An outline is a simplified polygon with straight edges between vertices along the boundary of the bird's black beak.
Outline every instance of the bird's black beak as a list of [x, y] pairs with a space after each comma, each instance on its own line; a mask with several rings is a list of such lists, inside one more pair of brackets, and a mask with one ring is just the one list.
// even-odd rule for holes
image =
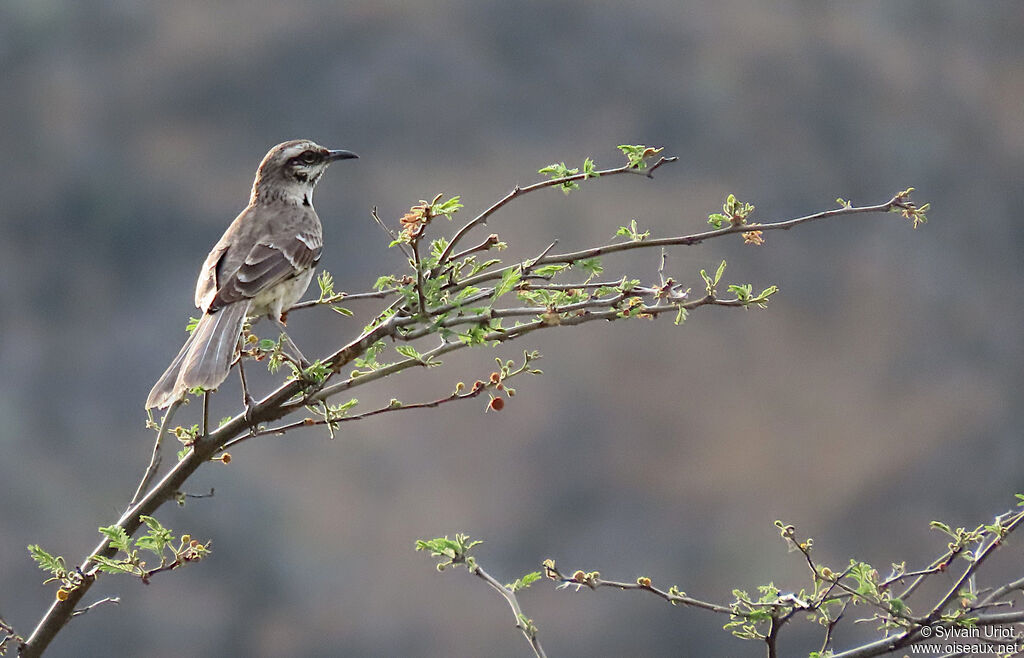
[[345, 150], [329, 150], [327, 156], [328, 162], [333, 162], [338, 160], [355, 159], [359, 157], [356, 153]]

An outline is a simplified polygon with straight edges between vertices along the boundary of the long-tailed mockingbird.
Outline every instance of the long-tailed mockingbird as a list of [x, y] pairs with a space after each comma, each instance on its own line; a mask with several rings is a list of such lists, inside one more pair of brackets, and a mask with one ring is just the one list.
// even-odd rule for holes
[[350, 151], [327, 149], [309, 140], [293, 140], [277, 145], [268, 152], [257, 171], [249, 203], [227, 229], [204, 261], [196, 287], [195, 304], [203, 312], [198, 325], [148, 396], [145, 408], [162, 408], [181, 398], [192, 388], [215, 389], [226, 379], [233, 361], [245, 318], [266, 316], [281, 327], [287, 310], [304, 294], [311, 280], [322, 250], [322, 225], [312, 205], [312, 190], [328, 166], [334, 161], [359, 157]]

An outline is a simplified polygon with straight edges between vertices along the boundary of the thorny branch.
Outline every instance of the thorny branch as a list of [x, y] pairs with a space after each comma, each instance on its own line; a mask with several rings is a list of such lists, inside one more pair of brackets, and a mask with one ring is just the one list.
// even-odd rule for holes
[[468, 552], [481, 542], [471, 541], [468, 535], [457, 534], [453, 540], [448, 537], [416, 541], [416, 551], [429, 551], [432, 557], [438, 559], [437, 569], [442, 572], [451, 566], [464, 565], [471, 573], [481, 579], [504, 598], [511, 608], [516, 621], [515, 625], [522, 633], [529, 643], [536, 658], [545, 658], [546, 655], [539, 641], [537, 627], [523, 612], [515, 591], [528, 587], [541, 575], [535, 573], [508, 585], [504, 585], [480, 567], [475, 557]]
[[[934, 641], [939, 628], [946, 630], [945, 637], [955, 637], [950, 630], [976, 627], [1007, 626], [1024, 622], [1024, 611], [986, 613], [992, 607], [1011, 607], [1015, 604], [1008, 597], [1024, 591], [1024, 577], [994, 589], [984, 598], [976, 598], [974, 582], [982, 565], [1024, 521], [1024, 511], [1012, 510], [996, 517], [993, 523], [969, 531], [962, 528], [952, 531], [942, 524], [932, 524], [953, 536], [952, 548], [926, 568], [911, 572], [895, 569], [893, 574], [883, 579], [867, 564], [853, 562], [840, 573], [816, 562], [812, 555], [813, 540], [798, 540], [793, 526], [777, 523], [787, 544], [799, 551], [810, 570], [811, 587], [796, 594], [784, 594], [772, 586], [761, 587], [762, 596], [757, 600], [740, 591], [734, 591], [735, 600], [727, 605], [713, 603], [691, 597], [674, 586], [666, 590], [655, 587], [649, 577], [640, 577], [634, 583], [603, 580], [598, 572], [575, 571], [570, 577], [562, 574], [551, 559], [543, 562], [545, 576], [559, 583], [558, 588], [591, 589], [607, 588], [646, 591], [674, 605], [684, 605], [730, 616], [728, 625], [738, 637], [764, 641], [768, 657], [778, 655], [777, 643], [780, 630], [799, 613], [806, 614], [826, 628], [818, 655], [836, 658], [867, 658], [901, 652], [908, 646]], [[843, 652], [831, 653], [834, 629], [847, 613], [850, 605], [867, 606], [877, 612], [863, 621], [877, 621], [886, 632], [883, 638]], [[902, 597], [893, 597], [891, 587], [911, 577], [917, 587], [924, 580], [949, 572], [958, 556], [964, 567], [948, 592], [926, 606], [927, 613], [913, 616], [907, 601], [914, 591], [906, 591]], [[979, 636], [977, 642], [1022, 648], [1024, 635], [1017, 631], [995, 640]]]
[[[624, 281], [604, 292], [589, 279], [578, 284], [553, 283], [549, 265], [579, 266], [587, 259], [629, 250], [694, 244], [735, 233], [789, 229], [801, 223], [833, 217], [898, 210], [918, 221], [924, 214], [907, 200], [909, 189], [883, 204], [860, 207], [849, 206], [791, 220], [762, 224], [735, 223], [724, 228], [675, 237], [614, 243], [553, 255], [554, 242], [537, 257], [501, 267], [496, 259], [480, 264], [475, 255], [499, 248], [498, 236], [490, 235], [477, 245], [456, 252], [457, 245], [476, 227], [486, 223], [497, 211], [518, 198], [541, 189], [560, 186], [564, 191], [584, 180], [620, 174], [650, 175], [676, 158], [656, 157], [661, 150], [647, 149], [620, 167], [555, 177], [523, 187], [517, 187], [461, 227], [427, 265], [418, 250], [402, 243], [416, 271], [414, 276], [399, 277], [375, 291], [351, 294], [322, 290], [320, 299], [298, 304], [295, 308], [334, 304], [343, 300], [372, 299], [391, 300], [388, 306], [374, 317], [359, 336], [296, 375], [216, 429], [207, 427], [205, 412], [200, 432], [189, 438], [182, 458], [158, 479], [160, 443], [178, 406], [171, 406], [158, 429], [153, 454], [130, 505], [113, 527], [131, 537], [143, 521], [166, 502], [178, 498], [185, 482], [196, 470], [226, 448], [254, 434], [278, 433], [306, 425], [306, 420], [267, 430], [266, 425], [307, 406], [326, 405], [329, 397], [417, 366], [427, 365], [440, 356], [471, 345], [500, 345], [542, 329], [630, 318], [654, 318], [672, 311], [680, 322], [685, 313], [702, 306], [746, 307], [763, 304], [774, 289], [758, 295], [738, 289], [723, 298], [716, 289], [721, 268], [713, 281], [706, 276], [707, 294], [693, 301], [673, 286], [635, 286]], [[98, 576], [97, 559], [110, 559], [118, 552], [105, 537], [76, 568], [76, 584], [51, 606], [18, 652], [25, 658], [38, 657], [73, 615]], [[434, 334], [441, 337], [440, 345], [392, 363], [357, 368], [348, 378], [334, 381], [346, 367], [366, 361], [368, 354], [387, 339], [403, 343]], [[497, 298], [516, 289], [518, 296], [545, 293], [581, 296], [545, 305], [498, 307]], [[401, 409], [433, 407], [475, 396], [472, 391], [433, 401], [378, 409], [347, 417], [354, 420]], [[331, 428], [342, 419], [324, 417], [323, 424]], [[515, 326], [501, 327], [500, 319], [518, 319]], [[471, 305], [483, 303], [483, 310]]]

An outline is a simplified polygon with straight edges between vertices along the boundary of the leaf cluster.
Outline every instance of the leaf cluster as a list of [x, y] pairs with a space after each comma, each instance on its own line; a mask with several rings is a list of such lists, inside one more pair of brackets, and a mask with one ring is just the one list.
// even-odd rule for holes
[[[146, 533], [132, 540], [121, 526], [117, 525], [102, 527], [98, 530], [108, 539], [109, 546], [117, 551], [114, 557], [97, 554], [90, 557], [100, 572], [114, 574], [129, 574], [140, 578], [144, 584], [149, 584], [151, 577], [157, 573], [174, 569], [189, 563], [199, 561], [210, 553], [210, 543], [201, 543], [187, 534], [178, 539], [154, 517], [144, 515], [140, 518], [147, 528]], [[148, 567], [146, 562], [142, 559], [144, 553], [152, 554], [160, 562], [154, 567]]]

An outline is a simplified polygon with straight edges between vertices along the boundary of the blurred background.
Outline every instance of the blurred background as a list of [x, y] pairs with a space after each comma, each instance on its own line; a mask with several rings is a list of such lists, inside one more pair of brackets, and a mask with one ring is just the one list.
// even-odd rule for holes
[[[772, 522], [780, 517], [814, 538], [817, 558], [835, 568], [856, 557], [887, 571], [892, 561], [921, 567], [946, 548], [930, 519], [971, 527], [1010, 507], [1023, 487], [1021, 437], [1024, 162], [1024, 5], [1011, 0], [975, 5], [950, 1], [604, 2], [245, 2], [8, 0], [0, 5], [0, 260], [0, 483], [0, 614], [27, 635], [54, 597], [24, 548], [34, 542], [77, 563], [130, 497], [151, 450], [141, 402], [182, 342], [198, 269], [207, 251], [245, 203], [255, 168], [270, 145], [299, 136], [358, 152], [362, 159], [333, 166], [316, 193], [327, 243], [322, 262], [343, 290], [359, 292], [404, 263], [368, 215], [373, 205], [392, 223], [421, 198], [458, 193], [474, 214], [551, 162], [620, 164], [617, 143], [653, 144], [681, 158], [651, 181], [631, 176], [601, 181], [567, 197], [552, 189], [515, 203], [489, 223], [518, 257], [532, 256], [555, 237], [565, 249], [601, 244], [632, 218], [659, 236], [698, 231], [730, 192], [757, 205], [755, 220], [785, 219], [833, 207], [839, 195], [858, 204], [882, 203], [907, 186], [932, 205], [929, 224], [916, 232], [899, 216], [863, 216], [768, 234], [761, 249], [734, 239], [671, 252], [667, 273], [696, 287], [698, 271], [728, 259], [727, 280], [782, 288], [766, 312], [701, 308], [680, 329], [667, 320], [545, 332], [523, 344], [451, 355], [446, 368], [420, 372], [357, 395], [366, 404], [433, 399], [492, 371], [495, 359], [539, 348], [545, 376], [518, 381], [519, 395], [500, 413], [484, 413], [484, 400], [348, 424], [334, 442], [315, 430], [241, 445], [230, 466], [212, 464], [193, 477], [189, 491], [217, 495], [159, 511], [165, 525], [214, 542], [211, 558], [146, 586], [127, 578], [106, 578], [89, 595], [123, 597], [121, 606], [96, 609], [58, 635], [50, 656], [528, 656], [504, 601], [465, 572], [438, 574], [413, 540], [464, 531], [482, 539], [479, 562], [505, 582], [537, 568], [543, 558], [629, 582], [642, 574], [714, 602], [768, 581], [794, 591], [807, 584], [805, 564], [784, 547]], [[760, 656], [763, 648], [720, 631], [725, 619], [635, 593], [559, 591], [541, 582], [521, 597], [551, 656], [630, 655]], [[361, 302], [352, 320], [320, 309], [293, 315], [289, 327], [307, 355], [320, 354], [355, 335], [377, 303]], [[605, 259], [606, 272], [656, 279], [657, 253]], [[801, 622], [783, 641], [786, 656], [817, 650], [821, 632]], [[1020, 577], [1021, 543], [1013, 540], [991, 565], [992, 578]], [[872, 636], [867, 623], [839, 633], [840, 648]], [[234, 387], [216, 399], [214, 419], [238, 409]], [[174, 420], [197, 423], [195, 404]]]

